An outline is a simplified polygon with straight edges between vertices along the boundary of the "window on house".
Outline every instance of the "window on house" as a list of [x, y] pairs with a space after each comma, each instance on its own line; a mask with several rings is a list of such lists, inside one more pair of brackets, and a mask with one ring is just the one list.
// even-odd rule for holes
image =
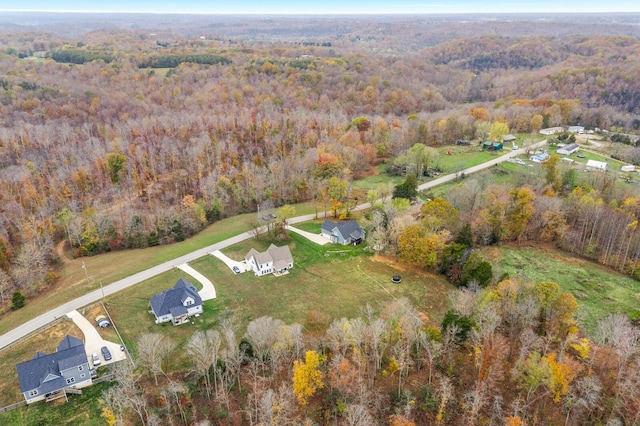
[[71, 378], [67, 378], [66, 381], [67, 384], [71, 384], [75, 382], [75, 378], [73, 377], [69, 377]]
[[29, 391], [29, 393], [28, 393], [30, 397], [36, 396], [38, 394], [38, 390], [37, 389]]

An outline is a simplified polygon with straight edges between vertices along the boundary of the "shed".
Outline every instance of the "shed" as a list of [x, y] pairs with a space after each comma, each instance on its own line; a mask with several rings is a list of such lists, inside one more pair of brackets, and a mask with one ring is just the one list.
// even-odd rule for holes
[[485, 150], [491, 150], [498, 151], [503, 149], [503, 144], [498, 142], [485, 141], [482, 145], [482, 149]]
[[621, 167], [621, 171], [624, 172], [634, 172], [635, 170], [635, 166], [633, 165], [625, 165]]
[[507, 134], [502, 136], [502, 142], [505, 143], [511, 143], [515, 142], [517, 138], [511, 134]]

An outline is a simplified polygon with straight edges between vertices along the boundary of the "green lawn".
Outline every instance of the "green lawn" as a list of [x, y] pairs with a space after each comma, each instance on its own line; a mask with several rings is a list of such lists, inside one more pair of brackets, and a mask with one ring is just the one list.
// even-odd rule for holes
[[0, 424], [13, 426], [54, 425], [72, 425], [95, 426], [103, 426], [107, 424], [106, 419], [101, 416], [100, 398], [103, 391], [109, 388], [113, 384], [105, 382], [82, 389], [83, 395], [70, 395], [68, 404], [63, 398], [50, 403], [40, 402], [4, 413], [0, 415]]
[[[454, 173], [463, 169], [471, 167], [493, 159], [502, 155], [508, 150], [496, 151], [482, 151], [480, 146], [448, 146], [438, 148], [439, 158], [434, 162], [434, 166], [440, 169], [445, 173]], [[447, 154], [449, 151], [451, 155]]]
[[640, 282], [594, 263], [557, 250], [526, 247], [517, 248], [511, 247], [487, 247], [480, 250], [494, 265], [494, 276], [499, 277], [505, 272], [512, 276], [521, 277], [530, 282], [551, 281], [556, 282], [562, 290], [572, 293], [580, 306], [580, 322], [587, 333], [593, 332], [596, 322], [610, 313], [617, 312], [637, 316], [640, 312]]
[[[294, 257], [294, 267], [287, 276], [276, 277], [271, 275], [259, 277], [250, 272], [236, 275], [217, 258], [209, 255], [191, 263], [194, 268], [209, 278], [214, 284], [218, 298], [204, 303], [204, 314], [191, 323], [176, 327], [169, 324], [155, 325], [153, 316], [147, 312], [150, 296], [173, 285], [179, 277], [191, 278], [179, 270], [168, 272], [108, 298], [108, 308], [127, 345], [135, 351], [135, 343], [139, 335], [146, 332], [157, 332], [168, 335], [180, 345], [184, 344], [194, 331], [214, 328], [221, 318], [232, 315], [244, 326], [253, 319], [266, 315], [281, 319], [287, 323], [297, 322], [306, 326], [307, 314], [312, 311], [320, 311], [329, 320], [345, 316], [352, 317], [359, 315], [360, 309], [368, 303], [377, 309], [395, 298], [406, 297], [437, 323], [447, 308], [447, 295], [453, 288], [443, 277], [418, 270], [404, 270], [405, 266], [386, 263], [364, 251], [362, 246], [317, 246], [293, 232], [288, 243]], [[264, 240], [250, 240], [224, 250], [231, 259], [242, 260], [250, 248], [264, 250], [271, 242]], [[171, 363], [173, 369], [189, 367], [189, 360], [178, 351]], [[402, 283], [398, 285], [390, 283], [394, 274], [402, 274]], [[280, 246], [286, 242], [275, 242]]]
[[381, 185], [386, 185], [390, 183], [394, 185], [401, 184], [405, 177], [394, 176], [390, 176], [386, 174], [386, 168], [389, 166], [386, 164], [381, 164], [376, 167], [376, 173], [353, 182], [353, 187], [362, 189], [365, 192], [369, 190], [375, 190]]
[[292, 226], [301, 230], [317, 234], [321, 234], [321, 226], [323, 222], [324, 224], [324, 219], [319, 219], [321, 220], [316, 220], [299, 223], [298, 223]]

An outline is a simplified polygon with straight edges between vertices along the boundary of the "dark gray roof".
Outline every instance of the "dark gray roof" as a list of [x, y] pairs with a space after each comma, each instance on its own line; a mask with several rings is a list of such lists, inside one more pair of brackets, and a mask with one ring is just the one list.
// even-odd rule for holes
[[[48, 355], [41, 352], [37, 352], [33, 359], [16, 365], [19, 380], [21, 388], [21, 392], [25, 392], [39, 388], [40, 394], [45, 394], [66, 387], [66, 380], [62, 376], [61, 371], [88, 363], [83, 342], [81, 340], [71, 336], [66, 336], [60, 344], [57, 351]], [[51, 380], [44, 381], [49, 375]]]
[[174, 317], [186, 314], [186, 309], [183, 304], [184, 300], [188, 297], [192, 297], [194, 300], [194, 305], [202, 305], [202, 300], [193, 284], [181, 278], [178, 281], [172, 289], [165, 290], [160, 294], [154, 295], [150, 301], [151, 306], [156, 316], [159, 317], [175, 312]]
[[560, 149], [563, 149], [567, 151], [569, 151], [575, 149], [575, 148], [579, 148], [579, 145], [576, 143], [573, 143], [566, 145]]
[[343, 238], [347, 239], [349, 236], [353, 239], [357, 239], [364, 238], [364, 232], [355, 220], [349, 221], [342, 221], [334, 222], [326, 219], [320, 228], [332, 233], [335, 228], [339, 231]]

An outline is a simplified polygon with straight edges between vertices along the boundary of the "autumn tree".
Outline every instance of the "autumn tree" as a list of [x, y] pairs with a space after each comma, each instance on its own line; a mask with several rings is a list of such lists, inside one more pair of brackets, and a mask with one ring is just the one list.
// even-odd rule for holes
[[509, 126], [507, 122], [501, 121], [494, 121], [491, 125], [488, 138], [494, 141], [501, 142], [503, 136], [509, 133]]
[[319, 368], [323, 361], [321, 356], [315, 351], [306, 351], [304, 362], [295, 359], [293, 370], [293, 387], [294, 393], [297, 398], [299, 403], [304, 406], [308, 403], [308, 398], [314, 395], [317, 389], [320, 389], [324, 386], [323, 381], [324, 374]]

